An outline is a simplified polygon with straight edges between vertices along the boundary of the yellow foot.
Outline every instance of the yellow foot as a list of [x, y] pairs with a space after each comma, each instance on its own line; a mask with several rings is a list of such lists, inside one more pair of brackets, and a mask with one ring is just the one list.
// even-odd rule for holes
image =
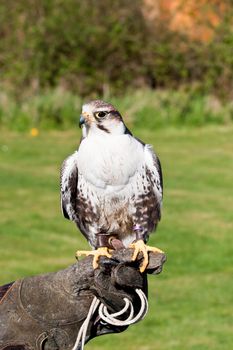
[[106, 247], [101, 247], [96, 250], [90, 251], [78, 251], [76, 252], [76, 256], [77, 258], [83, 255], [87, 256], [92, 255], [93, 255], [93, 267], [94, 269], [98, 268], [98, 261], [100, 256], [105, 256], [109, 258], [111, 258], [111, 253], [110, 255], [111, 250], [110, 250]]
[[151, 252], [163, 253], [163, 251], [158, 248], [154, 247], [148, 246], [142, 241], [144, 240], [139, 240], [129, 245], [129, 248], [133, 248], [134, 250], [133, 256], [132, 257], [132, 261], [135, 261], [139, 253], [142, 252], [143, 256], [143, 261], [141, 265], [140, 266], [140, 271], [141, 273], [144, 272], [147, 266], [149, 261], [148, 256], [148, 252], [153, 251]]

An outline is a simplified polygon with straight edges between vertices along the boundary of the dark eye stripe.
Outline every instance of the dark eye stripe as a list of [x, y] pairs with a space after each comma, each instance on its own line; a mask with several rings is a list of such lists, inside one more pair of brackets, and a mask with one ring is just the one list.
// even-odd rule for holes
[[97, 127], [101, 130], [107, 132], [105, 133], [110, 133], [110, 131], [105, 127], [101, 124], [97, 124]]

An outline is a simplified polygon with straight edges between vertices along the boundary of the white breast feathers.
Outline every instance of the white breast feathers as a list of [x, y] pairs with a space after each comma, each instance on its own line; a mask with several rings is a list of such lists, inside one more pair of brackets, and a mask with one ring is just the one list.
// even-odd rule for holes
[[135, 173], [141, 169], [144, 162], [144, 154], [143, 145], [139, 143], [136, 139], [129, 135], [116, 135], [118, 136], [107, 135], [103, 137], [97, 135], [83, 140], [77, 154], [77, 164], [79, 173], [91, 184], [102, 189], [110, 189], [117, 190], [129, 183], [131, 178], [135, 175]]

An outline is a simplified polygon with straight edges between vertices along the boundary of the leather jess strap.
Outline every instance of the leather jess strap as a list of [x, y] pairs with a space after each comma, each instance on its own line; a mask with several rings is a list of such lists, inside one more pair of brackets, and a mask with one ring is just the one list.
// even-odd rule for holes
[[12, 286], [14, 283], [15, 282], [11, 282], [11, 283], [6, 284], [2, 286], [0, 286], [0, 303], [1, 303], [4, 297], [9, 290]]

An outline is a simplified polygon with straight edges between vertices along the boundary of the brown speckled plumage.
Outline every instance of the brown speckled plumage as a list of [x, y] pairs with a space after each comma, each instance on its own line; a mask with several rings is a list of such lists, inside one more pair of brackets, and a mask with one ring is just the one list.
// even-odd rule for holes
[[102, 233], [116, 236], [127, 245], [134, 240], [139, 237], [146, 242], [150, 234], [156, 227], [161, 217], [162, 187], [162, 175], [161, 166], [158, 158], [149, 145], [134, 137], [124, 124], [120, 113], [110, 104], [97, 100], [84, 105], [82, 113], [86, 121], [83, 128], [83, 137], [78, 150], [64, 161], [61, 174], [61, 197], [64, 216], [75, 222], [78, 227], [93, 247], [98, 247], [98, 235]]

